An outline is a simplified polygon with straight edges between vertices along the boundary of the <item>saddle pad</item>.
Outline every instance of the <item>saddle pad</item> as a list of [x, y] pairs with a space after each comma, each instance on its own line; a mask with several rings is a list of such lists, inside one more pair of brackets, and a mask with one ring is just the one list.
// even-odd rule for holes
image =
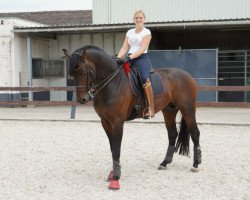
[[[135, 96], [143, 96], [143, 92], [142, 90], [143, 86], [142, 81], [139, 74], [138, 70], [134, 67], [131, 67], [130, 72], [129, 74], [128, 72], [128, 77], [130, 85], [131, 88]], [[164, 92], [164, 87], [163, 82], [161, 77], [157, 71], [152, 71], [151, 73], [150, 71], [149, 77], [152, 85], [154, 96], [158, 96], [163, 94]]]

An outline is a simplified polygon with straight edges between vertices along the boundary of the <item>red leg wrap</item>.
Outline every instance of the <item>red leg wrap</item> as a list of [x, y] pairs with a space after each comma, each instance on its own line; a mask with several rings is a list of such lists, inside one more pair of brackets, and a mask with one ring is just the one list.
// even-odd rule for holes
[[110, 180], [109, 189], [114, 190], [119, 190], [120, 188], [119, 180]]

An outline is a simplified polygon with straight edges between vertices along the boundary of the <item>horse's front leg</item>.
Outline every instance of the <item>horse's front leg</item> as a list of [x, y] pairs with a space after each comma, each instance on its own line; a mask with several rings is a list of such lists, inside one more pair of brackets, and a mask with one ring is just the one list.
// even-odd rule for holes
[[113, 169], [113, 179], [110, 180], [109, 190], [110, 189], [119, 189], [120, 187], [119, 180], [121, 176], [120, 156], [121, 149], [121, 145], [123, 133], [123, 127], [124, 123], [119, 123], [113, 126], [113, 136], [112, 151]]
[[119, 180], [121, 176], [120, 156], [121, 143], [123, 134], [123, 128], [124, 122], [122, 123], [117, 123], [115, 124], [102, 119], [101, 122], [107, 136], [109, 140], [113, 163], [113, 170], [109, 173], [108, 180], [109, 181], [110, 181], [109, 189], [118, 189], [120, 188], [119, 184]]
[[[108, 121], [107, 121], [103, 119], [101, 119], [101, 122], [104, 130], [108, 138], [110, 146], [111, 153], [112, 155], [113, 143], [113, 130], [111, 126]], [[107, 179], [108, 182], [114, 179], [114, 174], [113, 170], [111, 171], [110, 172]]]
[[110, 148], [112, 154], [113, 142], [113, 131], [111, 125], [107, 122], [109, 121], [104, 121], [106, 120], [101, 119], [101, 122], [104, 130], [109, 140]]

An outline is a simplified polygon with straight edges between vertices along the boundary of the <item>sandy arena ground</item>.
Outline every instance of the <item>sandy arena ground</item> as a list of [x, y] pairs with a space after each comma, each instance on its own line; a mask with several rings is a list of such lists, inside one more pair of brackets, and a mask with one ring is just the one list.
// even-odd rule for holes
[[[154, 200], [163, 199], [180, 200], [235, 199], [250, 199], [250, 125], [199, 124], [201, 135], [201, 144], [203, 156], [203, 162], [198, 173], [191, 173], [193, 152], [190, 158], [175, 154], [173, 162], [166, 171], [156, 170], [165, 155], [168, 142], [167, 133], [163, 123], [126, 123], [124, 133], [121, 156], [122, 176], [120, 183], [122, 188], [118, 191], [109, 191], [106, 179], [112, 165], [108, 141], [99, 121], [80, 121], [20, 120], [9, 120], [6, 116], [0, 120], [0, 144], [1, 148], [0, 155], [0, 200], [63, 200], [116, 199], [127, 200], [141, 199]], [[7, 109], [0, 109], [3, 114]]]

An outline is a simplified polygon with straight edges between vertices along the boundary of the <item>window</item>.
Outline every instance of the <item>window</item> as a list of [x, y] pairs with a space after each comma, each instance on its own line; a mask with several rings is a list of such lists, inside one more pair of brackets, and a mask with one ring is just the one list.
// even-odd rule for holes
[[43, 78], [43, 66], [44, 62], [43, 59], [35, 58], [33, 59], [32, 60], [32, 76], [34, 79], [38, 79]]
[[51, 61], [46, 61], [44, 65], [44, 77], [64, 77], [65, 75], [65, 60], [49, 60]]
[[66, 60], [52, 60], [46, 61], [42, 59], [38, 58], [33, 58], [32, 61], [32, 75], [34, 79], [39, 79], [51, 77], [55, 77], [58, 78], [63, 77], [65, 76]]

